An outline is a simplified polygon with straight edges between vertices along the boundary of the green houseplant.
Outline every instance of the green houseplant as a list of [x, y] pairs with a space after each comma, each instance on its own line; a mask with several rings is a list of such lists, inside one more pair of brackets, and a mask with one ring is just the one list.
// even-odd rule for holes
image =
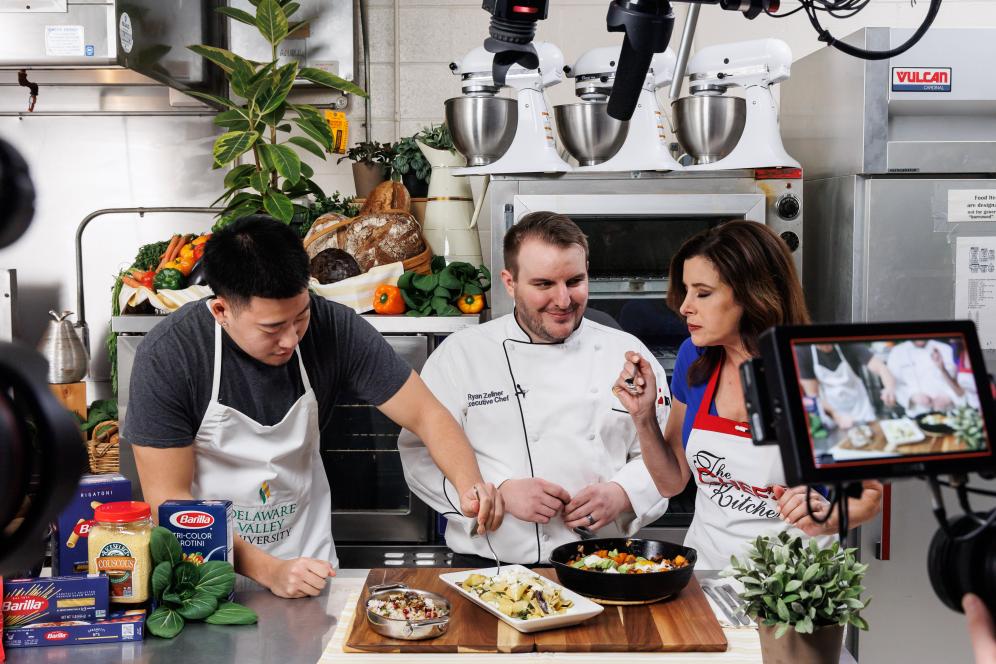
[[349, 148], [344, 156], [339, 158], [338, 162], [348, 159], [353, 162], [352, 167], [354, 182], [356, 190], [356, 198], [366, 198], [373, 189], [387, 178], [393, 155], [393, 146], [375, 141], [362, 141]]
[[[289, 36], [306, 25], [307, 21], [290, 22], [300, 5], [289, 0], [253, 0], [255, 14], [233, 7], [221, 7], [216, 10], [231, 19], [255, 27], [271, 46], [271, 61], [262, 63], [249, 60], [225, 49], [207, 45], [195, 45], [188, 48], [223, 69], [232, 91], [241, 101], [196, 91], [188, 93], [223, 109], [213, 121], [227, 130], [213, 143], [214, 167], [219, 168], [232, 164], [244, 154], [251, 153], [252, 162], [235, 166], [225, 177], [225, 191], [214, 203], [223, 201], [225, 206], [215, 227], [221, 227], [238, 218], [263, 211], [289, 224], [296, 213], [305, 213], [305, 206], [298, 201], [309, 196], [324, 196], [321, 188], [311, 179], [314, 170], [300, 159], [301, 149], [325, 160], [333, 144], [332, 132], [320, 111], [313, 106], [293, 104], [286, 100], [296, 79], [304, 79], [318, 85], [365, 97], [366, 93], [351, 82], [320, 69], [300, 66], [294, 61], [280, 66], [277, 55], [279, 45]], [[296, 126], [301, 135], [288, 136]]]
[[423, 198], [427, 195], [428, 191], [431, 166], [425, 158], [416, 141], [417, 135], [403, 138], [395, 144], [393, 157], [391, 162], [392, 176], [402, 182], [412, 197]]
[[800, 536], [792, 536], [783, 531], [776, 537], [758, 537], [751, 545], [743, 561], [731, 556], [731, 567], [722, 572], [722, 576], [733, 576], [745, 586], [741, 596], [746, 603], [745, 612], [758, 622], [763, 656], [766, 664], [781, 662], [809, 663], [839, 662], [844, 627], [848, 624], [863, 630], [869, 627], [859, 613], [869, 604], [860, 597], [865, 589], [861, 583], [868, 566], [857, 561], [855, 548], [843, 548], [836, 540], [829, 548], [821, 548], [814, 538], [805, 544]]

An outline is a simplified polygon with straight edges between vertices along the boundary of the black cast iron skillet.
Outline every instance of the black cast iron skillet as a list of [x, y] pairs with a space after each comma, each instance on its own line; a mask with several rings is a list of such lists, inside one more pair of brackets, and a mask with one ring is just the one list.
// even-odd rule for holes
[[[573, 542], [559, 546], [552, 551], [550, 561], [556, 572], [561, 584], [572, 590], [595, 600], [623, 603], [647, 603], [664, 599], [681, 591], [691, 579], [698, 553], [693, 549], [665, 541], [624, 538], [597, 538]], [[669, 571], [640, 574], [620, 574], [583, 570], [571, 567], [568, 562], [579, 554], [588, 555], [602, 549], [623, 551], [655, 561], [664, 558], [672, 559], [678, 555], [684, 556], [689, 564], [685, 567]]]

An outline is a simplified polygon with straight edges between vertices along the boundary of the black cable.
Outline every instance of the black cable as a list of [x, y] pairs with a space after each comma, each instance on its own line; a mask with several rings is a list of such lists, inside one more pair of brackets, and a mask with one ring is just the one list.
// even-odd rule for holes
[[[927, 478], [932, 494], [933, 512], [941, 529], [951, 541], [961, 543], [974, 539], [996, 523], [996, 508], [991, 511], [985, 521], [975, 518], [980, 525], [974, 530], [959, 536], [953, 534], [947, 518], [940, 487], [941, 480], [932, 476]], [[974, 517], [974, 513], [968, 511], [967, 513]]]
[[834, 18], [843, 19], [853, 17], [867, 6], [869, 0], [800, 0], [800, 7], [783, 14], [766, 13], [773, 18], [784, 18], [800, 11], [804, 11], [818, 34], [818, 40], [851, 56], [867, 60], [882, 60], [898, 56], [913, 47], [923, 36], [933, 23], [939, 11], [942, 0], [931, 0], [926, 16], [914, 33], [906, 42], [894, 48], [883, 51], [874, 51], [853, 46], [838, 40], [819, 22], [818, 11], [824, 11]]
[[[965, 491], [971, 494], [976, 494], [991, 497], [996, 497], [996, 492], [987, 490], [970, 487], [965, 486]], [[936, 481], [939, 485], [954, 489], [957, 487], [950, 482], [940, 479], [936, 479]]]

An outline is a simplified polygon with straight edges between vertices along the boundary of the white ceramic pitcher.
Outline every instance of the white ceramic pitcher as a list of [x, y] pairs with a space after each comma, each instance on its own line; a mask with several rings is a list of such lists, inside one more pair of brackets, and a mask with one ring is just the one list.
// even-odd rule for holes
[[478, 229], [472, 225], [474, 206], [468, 178], [452, 176], [451, 169], [466, 166], [466, 159], [457, 152], [432, 148], [418, 141], [418, 147], [432, 167], [423, 228], [424, 237], [436, 255], [444, 256], [448, 262], [461, 261], [477, 266], [483, 263]]

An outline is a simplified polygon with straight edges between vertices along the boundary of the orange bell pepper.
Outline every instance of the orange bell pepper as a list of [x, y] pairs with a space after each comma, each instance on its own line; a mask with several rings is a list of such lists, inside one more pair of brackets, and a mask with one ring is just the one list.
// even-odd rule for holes
[[386, 284], [381, 284], [375, 291], [373, 302], [374, 311], [378, 314], [395, 315], [404, 313], [406, 308], [405, 302], [398, 287]]
[[457, 307], [463, 314], [476, 314], [482, 311], [484, 307], [484, 298], [483, 294], [472, 295], [464, 293], [457, 301]]

